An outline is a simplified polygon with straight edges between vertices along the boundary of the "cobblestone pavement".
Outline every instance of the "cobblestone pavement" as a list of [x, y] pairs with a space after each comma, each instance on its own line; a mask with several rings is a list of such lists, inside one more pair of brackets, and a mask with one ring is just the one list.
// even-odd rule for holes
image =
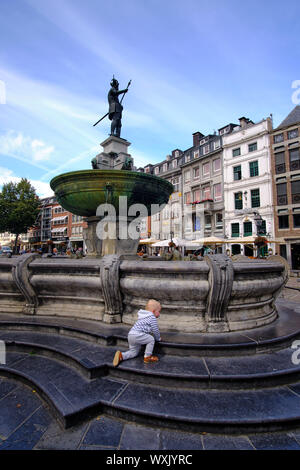
[[299, 307], [300, 305], [300, 278], [294, 277], [290, 277], [281, 295], [281, 297], [285, 298], [288, 300], [295, 302], [299, 302]]

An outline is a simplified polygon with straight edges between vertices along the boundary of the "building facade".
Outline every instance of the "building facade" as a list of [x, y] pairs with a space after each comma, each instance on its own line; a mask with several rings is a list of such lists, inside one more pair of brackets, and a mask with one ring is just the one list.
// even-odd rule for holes
[[247, 118], [242, 117], [238, 126], [234, 128], [233, 132], [223, 137], [224, 191], [225, 213], [225, 238], [233, 242], [229, 244], [230, 254], [237, 254], [241, 253], [250, 256], [255, 256], [254, 245], [237, 242], [242, 238], [263, 235], [269, 238], [274, 237], [274, 226], [270, 148], [270, 133], [272, 129], [272, 119], [268, 118], [256, 123]]
[[151, 237], [159, 239], [167, 239], [171, 236], [191, 240], [210, 236], [224, 237], [223, 160], [222, 140], [225, 135], [231, 133], [236, 125], [230, 123], [213, 134], [205, 135], [199, 132], [193, 133], [193, 146], [184, 151], [176, 148], [165, 160], [158, 164], [145, 167], [144, 171], [169, 180], [174, 185], [174, 191], [170, 198], [169, 202], [161, 212], [153, 216], [151, 220]]
[[292, 269], [300, 270], [300, 106], [296, 106], [277, 128], [273, 130], [271, 137], [271, 151], [273, 182], [273, 196], [275, 227], [275, 235], [282, 241], [279, 245], [280, 254], [287, 259]]
[[55, 247], [59, 250], [74, 249], [82, 248], [85, 253], [86, 249], [83, 238], [83, 230], [87, 225], [83, 217], [75, 215], [66, 210], [59, 204], [54, 196], [47, 198], [41, 199], [40, 212], [34, 227], [31, 228], [28, 233], [28, 237], [29, 247], [33, 249], [40, 249], [44, 252], [47, 252]]

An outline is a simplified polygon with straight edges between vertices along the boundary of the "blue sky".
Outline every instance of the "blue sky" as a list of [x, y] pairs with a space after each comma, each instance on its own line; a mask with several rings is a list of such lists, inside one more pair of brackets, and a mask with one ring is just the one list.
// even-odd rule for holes
[[272, 113], [275, 128], [294, 107], [292, 83], [300, 79], [299, 62], [300, 37], [299, 32], [300, 2], [293, 0], [282, 1], [274, 0], [244, 2], [232, 0], [114, 0], [0, 0], [0, 98], [5, 88], [5, 104], [0, 104], [0, 184], [26, 177], [31, 180], [40, 196], [50, 195], [49, 182], [56, 174], [91, 167], [90, 160], [101, 151], [100, 144], [110, 133], [110, 122], [107, 118], [97, 126], [92, 126], [107, 110], [107, 94], [113, 73], [123, 89], [132, 78], [130, 90], [124, 99], [123, 125], [121, 136], [131, 142], [129, 149], [138, 167], [161, 161], [175, 148], [186, 149], [192, 145], [192, 133], [198, 131], [207, 134], [245, 115], [256, 122]]

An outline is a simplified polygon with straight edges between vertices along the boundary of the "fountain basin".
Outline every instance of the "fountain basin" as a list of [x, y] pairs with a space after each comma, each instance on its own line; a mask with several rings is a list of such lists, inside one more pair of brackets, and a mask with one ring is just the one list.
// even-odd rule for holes
[[[51, 180], [50, 185], [56, 196], [60, 204], [67, 210], [77, 215], [88, 217], [96, 216], [98, 205], [108, 203], [113, 205], [116, 211], [116, 215], [119, 215], [119, 196], [127, 196], [127, 208], [135, 204], [143, 204], [148, 209], [148, 216], [152, 208], [152, 215], [162, 210], [163, 206], [167, 203], [174, 189], [171, 183], [161, 178], [144, 173], [122, 170], [84, 170], [65, 173], [57, 176]], [[160, 205], [160, 207], [150, 207], [153, 205]]]
[[275, 302], [287, 279], [287, 271], [284, 259], [278, 256], [265, 260], [241, 261], [232, 262], [228, 257], [221, 255], [209, 255], [202, 261], [170, 261], [122, 260], [116, 255], [105, 256], [98, 259], [86, 259], [80, 260], [51, 258], [41, 258], [36, 253], [0, 261], [0, 311], [5, 312], [67, 317], [96, 320], [112, 324], [122, 322], [130, 326], [136, 321], [138, 309], [144, 308], [148, 298], [155, 298], [162, 303], [162, 314], [159, 320], [161, 331], [176, 331], [188, 333], [218, 333], [246, 330], [270, 324], [278, 318]]

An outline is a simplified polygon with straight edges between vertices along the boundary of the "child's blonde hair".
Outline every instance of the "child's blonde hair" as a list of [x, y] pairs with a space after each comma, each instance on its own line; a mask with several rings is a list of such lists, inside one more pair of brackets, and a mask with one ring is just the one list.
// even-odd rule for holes
[[153, 299], [149, 299], [147, 303], [145, 309], [152, 312], [158, 310], [160, 307], [161, 309], [161, 304], [157, 301]]

